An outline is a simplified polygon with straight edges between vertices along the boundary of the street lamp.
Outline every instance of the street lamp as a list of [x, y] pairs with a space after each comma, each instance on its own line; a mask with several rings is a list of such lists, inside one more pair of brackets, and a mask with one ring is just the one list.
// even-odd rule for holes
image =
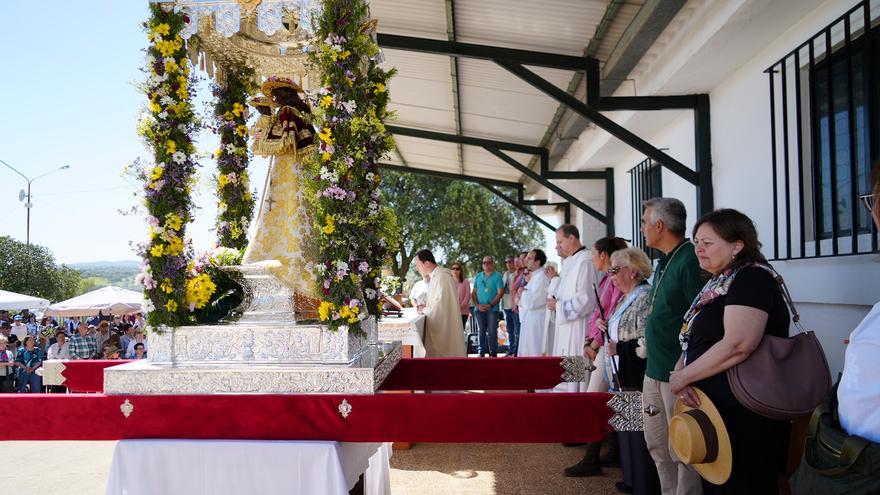
[[28, 184], [27, 192], [21, 190], [19, 194], [19, 200], [21, 201], [26, 199], [25, 206], [27, 213], [27, 219], [26, 242], [29, 246], [30, 213], [32, 205], [31, 198], [31, 184], [36, 180], [56, 172], [70, 168], [70, 165], [65, 165], [33, 178], [34, 179], [29, 178], [1, 159], [0, 162], [16, 173], [24, 178]]

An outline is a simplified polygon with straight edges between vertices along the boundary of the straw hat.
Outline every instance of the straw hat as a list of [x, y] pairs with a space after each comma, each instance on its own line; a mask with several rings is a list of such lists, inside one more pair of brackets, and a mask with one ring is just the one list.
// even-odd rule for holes
[[728, 432], [719, 412], [709, 398], [699, 389], [693, 388], [700, 400], [700, 407], [695, 409], [686, 406], [681, 400], [677, 400], [674, 407], [675, 414], [671, 419], [669, 425], [669, 441], [676, 454], [683, 463], [692, 465], [704, 479], [719, 486], [729, 479], [732, 467], [732, 450]]
[[270, 95], [273, 89], [284, 87], [293, 89], [298, 92], [302, 92], [303, 91], [302, 87], [290, 78], [277, 76], [271, 76], [262, 84], [261, 90], [264, 95]]
[[268, 96], [264, 96], [256, 96], [248, 100], [248, 103], [252, 106], [257, 107], [261, 106], [270, 107], [277, 107], [277, 104]]

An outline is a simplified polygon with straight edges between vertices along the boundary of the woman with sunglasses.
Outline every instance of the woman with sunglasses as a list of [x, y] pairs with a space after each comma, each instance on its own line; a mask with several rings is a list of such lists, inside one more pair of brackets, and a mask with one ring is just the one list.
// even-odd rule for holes
[[461, 315], [462, 325], [465, 330], [467, 329], [466, 324], [470, 314], [470, 296], [471, 292], [469, 282], [466, 277], [462, 263], [456, 262], [451, 265], [451, 272], [456, 283], [457, 292]]

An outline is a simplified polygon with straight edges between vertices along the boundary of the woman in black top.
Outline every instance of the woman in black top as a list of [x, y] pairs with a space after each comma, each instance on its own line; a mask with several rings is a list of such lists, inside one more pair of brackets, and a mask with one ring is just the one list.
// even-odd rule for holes
[[694, 386], [702, 390], [718, 408], [731, 438], [733, 461], [731, 476], [725, 484], [718, 486], [703, 480], [704, 493], [759, 494], [778, 494], [777, 475], [782, 473], [788, 447], [789, 423], [760, 416], [740, 404], [733, 394], [726, 375], [727, 370], [743, 361], [756, 349], [764, 335], [788, 337], [790, 319], [788, 310], [767, 261], [760, 252], [761, 247], [753, 222], [743, 214], [733, 209], [721, 209], [706, 215], [694, 226], [695, 251], [701, 267], [713, 275], [696, 299], [686, 315], [681, 337], [683, 354], [670, 379], [671, 390], [688, 406], [697, 407], [699, 399], [690, 387]]

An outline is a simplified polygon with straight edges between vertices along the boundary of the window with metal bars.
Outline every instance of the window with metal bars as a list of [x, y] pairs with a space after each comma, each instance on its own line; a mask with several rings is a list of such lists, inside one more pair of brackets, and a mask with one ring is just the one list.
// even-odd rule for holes
[[766, 70], [769, 77], [772, 137], [772, 171], [774, 235], [773, 259], [790, 259], [859, 254], [877, 251], [878, 236], [868, 211], [860, 207], [858, 196], [870, 192], [872, 167], [878, 167], [880, 132], [878, 105], [880, 101], [880, 31], [877, 26], [880, 1], [864, 0]]
[[631, 189], [633, 201], [632, 207], [633, 217], [633, 238], [632, 245], [645, 251], [651, 259], [657, 259], [660, 254], [656, 249], [646, 247], [645, 240], [640, 228], [643, 210], [642, 203], [646, 200], [662, 196], [662, 167], [651, 159], [646, 159], [633, 168], [629, 172], [631, 179]]

